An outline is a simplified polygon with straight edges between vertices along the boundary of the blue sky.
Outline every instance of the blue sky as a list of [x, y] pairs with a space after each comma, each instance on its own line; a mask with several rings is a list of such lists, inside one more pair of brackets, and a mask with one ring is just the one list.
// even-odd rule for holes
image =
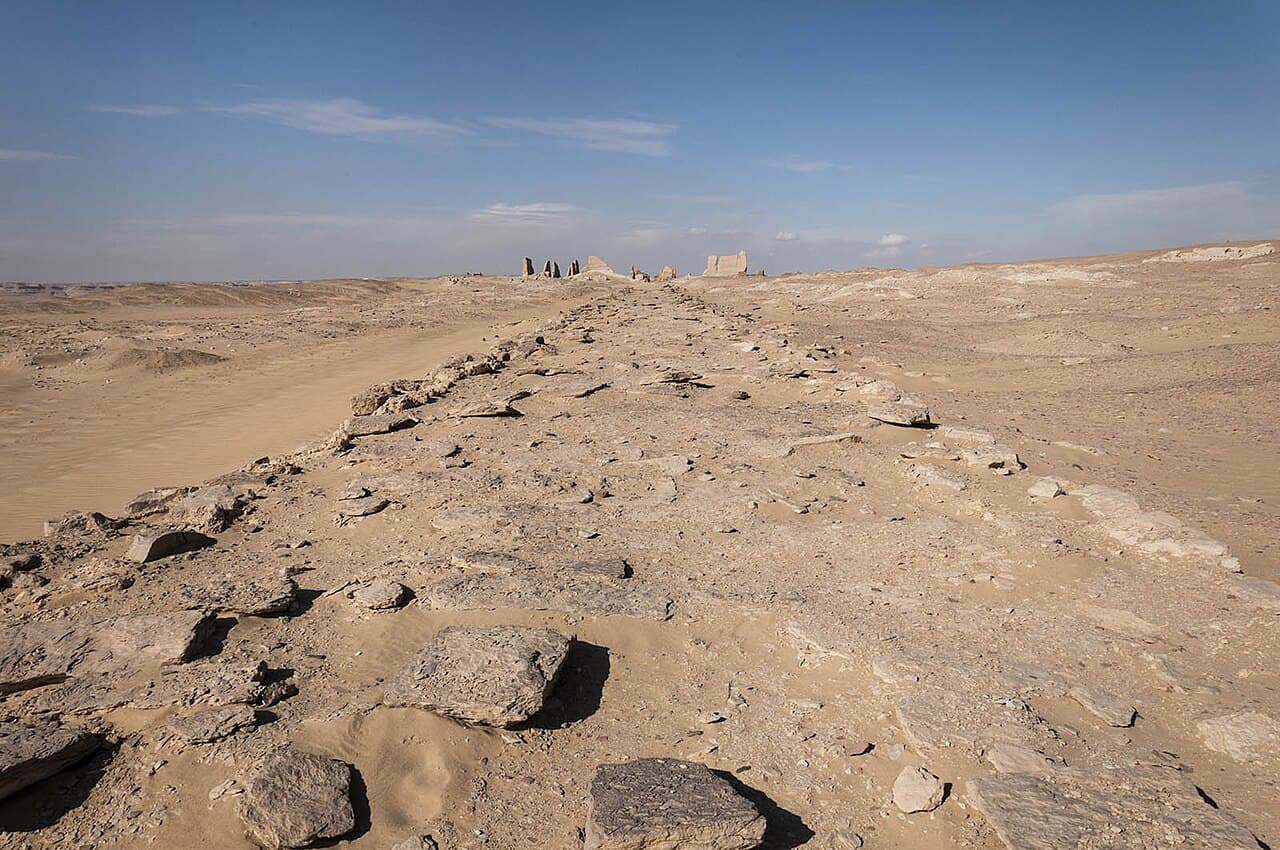
[[518, 270], [519, 258], [603, 256], [614, 265], [699, 271], [707, 254], [746, 250], [770, 272], [870, 265], [910, 266], [1099, 253], [1223, 239], [1280, 236], [1280, 4], [1270, 2], [1178, 3], [586, 3], [74, 3], [0, 1], [0, 280], [46, 281], [287, 278]]

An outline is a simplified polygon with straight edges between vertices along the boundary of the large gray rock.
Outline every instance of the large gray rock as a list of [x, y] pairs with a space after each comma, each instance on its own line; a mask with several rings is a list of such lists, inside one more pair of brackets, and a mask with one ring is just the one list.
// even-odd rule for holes
[[239, 805], [239, 814], [255, 840], [270, 850], [304, 847], [318, 840], [340, 837], [354, 829], [355, 821], [350, 795], [352, 772], [350, 766], [338, 760], [286, 748], [269, 755], [248, 783]]
[[137, 563], [144, 563], [206, 546], [213, 542], [211, 538], [191, 530], [175, 528], [163, 528], [143, 531], [134, 536], [124, 558]]
[[766, 830], [766, 821], [752, 803], [737, 792], [729, 783], [702, 764], [673, 759], [653, 758], [599, 766], [592, 782], [586, 829], [585, 850], [748, 850], [759, 846]]
[[1182, 850], [1257, 850], [1258, 844], [1249, 831], [1229, 815], [1205, 802], [1194, 785], [1173, 771], [1159, 768], [1135, 767], [1097, 770], [1066, 768], [1046, 774], [1014, 773], [985, 776], [966, 783], [966, 797], [980, 811], [1009, 850], [1056, 850], [1087, 847], [1091, 850], [1120, 850], [1176, 846]]
[[50, 724], [30, 725], [13, 722], [0, 722], [0, 800], [53, 775], [74, 764], [94, 751], [99, 743], [98, 738], [84, 731]]
[[454, 626], [443, 629], [401, 672], [387, 688], [385, 703], [390, 706], [423, 708], [470, 724], [509, 727], [525, 722], [540, 710], [554, 685], [573, 640], [550, 629], [519, 626]]
[[491, 610], [503, 608], [517, 608], [603, 615], [620, 615], [665, 620], [671, 617], [672, 599], [627, 583], [620, 583], [575, 576], [473, 574], [447, 578], [437, 582], [428, 589], [427, 596], [433, 607], [469, 610]]

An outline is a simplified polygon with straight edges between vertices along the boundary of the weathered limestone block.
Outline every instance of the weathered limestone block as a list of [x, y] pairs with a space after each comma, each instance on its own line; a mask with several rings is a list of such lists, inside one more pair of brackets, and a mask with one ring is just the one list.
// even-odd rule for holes
[[760, 812], [727, 781], [702, 764], [667, 758], [651, 758], [599, 766], [592, 782], [585, 837], [585, 850], [749, 850], [760, 845], [768, 825]]
[[532, 259], [529, 257], [524, 257], [522, 267], [522, 276], [529, 277], [534, 275], [534, 267]]
[[384, 700], [387, 705], [423, 708], [470, 724], [509, 727], [525, 722], [542, 708], [545, 700], [553, 688], [573, 639], [549, 629], [518, 626], [452, 626], [439, 631], [430, 643], [402, 671], [389, 686]]

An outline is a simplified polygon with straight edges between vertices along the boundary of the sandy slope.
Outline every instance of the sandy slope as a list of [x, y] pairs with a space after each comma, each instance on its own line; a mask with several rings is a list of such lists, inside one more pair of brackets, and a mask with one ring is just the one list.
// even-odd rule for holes
[[[342, 846], [381, 848], [429, 831], [447, 848], [579, 847], [594, 766], [644, 756], [680, 756], [728, 772], [770, 820], [765, 847], [935, 848], [1216, 846], [1197, 825], [1215, 818], [1275, 846], [1280, 837], [1275, 778], [1280, 759], [1276, 542], [1280, 260], [1272, 256], [1146, 263], [1158, 253], [1030, 264], [627, 285], [577, 295], [560, 283], [472, 279], [444, 315], [465, 301], [482, 314], [519, 296], [528, 320], [483, 339], [472, 362], [378, 375], [421, 378], [383, 403], [420, 421], [396, 432], [322, 442], [224, 479], [253, 493], [210, 547], [141, 565], [121, 559], [135, 532], [176, 518], [146, 516], [119, 530], [61, 533], [22, 547], [44, 556], [36, 576], [4, 591], [5, 646], [17, 646], [13, 629], [220, 604], [226, 592], [289, 571], [301, 590], [293, 608], [275, 617], [222, 612], [218, 639], [196, 661], [163, 669], [139, 660], [95, 679], [96, 656], [78, 660], [68, 681], [5, 696], [5, 714], [94, 729], [113, 745], [86, 763], [0, 803], [0, 821], [12, 846], [181, 846], [197, 833], [212, 847], [250, 847], [236, 802], [260, 757], [286, 743], [350, 763], [358, 773], [355, 828]], [[577, 636], [579, 644], [543, 712], [513, 732], [467, 727], [418, 709], [384, 706], [386, 683], [443, 627], [455, 624], [540, 624]], [[411, 318], [426, 322], [449, 292], [441, 282], [349, 288], [360, 307], [319, 305], [332, 324], [280, 322], [273, 303], [220, 321], [190, 348], [218, 352], [234, 326], [296, 348], [350, 321], [364, 334]], [[167, 724], [205, 708], [211, 693], [171, 693], [188, 675], [210, 682], [260, 661], [297, 693], [259, 705], [256, 726], [209, 745], [175, 742]], [[1083, 782], [1103, 807], [1072, 825], [1069, 787], [1029, 829], [987, 810], [968, 781], [1010, 770], [1007, 753], [1034, 759], [1062, 783]], [[951, 784], [937, 811], [905, 815], [890, 800], [896, 775], [918, 764]], [[397, 611], [369, 612], [348, 599], [349, 582], [381, 576], [406, 584], [415, 598]], [[938, 429], [899, 428], [867, 418], [876, 393], [928, 404]], [[1137, 714], [1132, 726], [1112, 726], [1070, 693], [1100, 688]], [[634, 572], [628, 579], [574, 578], [577, 560], [625, 557]], [[1213, 798], [1143, 798], [1137, 774]], [[80, 317], [47, 309], [45, 336], [68, 339]], [[353, 495], [387, 505], [369, 516], [343, 519]], [[318, 344], [330, 365], [369, 350]], [[1066, 491], [1050, 499], [1027, 493], [1045, 477]], [[533, 318], [548, 303], [582, 297], [556, 317]], [[635, 600], [670, 599], [668, 621]], [[520, 415], [472, 417], [509, 401]], [[499, 587], [499, 598], [457, 588]], [[139, 334], [121, 317], [112, 334]], [[477, 559], [479, 549], [519, 561]]]

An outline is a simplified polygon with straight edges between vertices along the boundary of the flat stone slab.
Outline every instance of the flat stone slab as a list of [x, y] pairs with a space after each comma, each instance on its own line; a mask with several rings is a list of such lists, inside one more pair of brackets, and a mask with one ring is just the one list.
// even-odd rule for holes
[[480, 550], [469, 550], [453, 554], [451, 560], [453, 565], [461, 569], [475, 572], [498, 573], [514, 573], [533, 569], [534, 565], [515, 556], [503, 552]]
[[1166, 769], [1139, 767], [1095, 770], [1066, 768], [1046, 774], [1014, 773], [985, 776], [966, 783], [966, 798], [980, 811], [1009, 850], [1056, 850], [1087, 847], [1091, 850], [1130, 850], [1134, 848], [1177, 847], [1181, 850], [1257, 850], [1258, 844], [1249, 831], [1232, 817], [1204, 801], [1193, 784], [1175, 772]]
[[871, 418], [884, 423], [908, 427], [927, 427], [932, 423], [930, 410], [925, 406], [906, 402], [875, 402], [868, 404], [867, 415]]
[[205, 588], [185, 590], [193, 604], [201, 605], [211, 610], [250, 616], [266, 616], [284, 613], [292, 609], [298, 598], [298, 587], [293, 579], [282, 575], [275, 578], [247, 579], [224, 578]]
[[729, 783], [702, 764], [674, 759], [652, 758], [599, 766], [592, 781], [584, 850], [674, 850], [679, 847], [695, 850], [747, 850], [760, 846], [768, 824], [758, 810]]
[[618, 615], [665, 620], [671, 617], [672, 600], [628, 583], [622, 584], [582, 577], [568, 576], [474, 574], [443, 579], [430, 587], [427, 595], [433, 607], [469, 610], [490, 610], [504, 608], [517, 608], [603, 615]]
[[517, 626], [452, 626], [441, 630], [389, 685], [384, 702], [388, 706], [421, 708], [472, 724], [507, 728], [524, 722], [539, 711], [555, 683], [573, 640], [551, 629]]
[[1121, 728], [1131, 726], [1136, 716], [1136, 710], [1133, 706], [1114, 694], [1100, 688], [1077, 686], [1068, 691], [1069, 696], [1108, 725]]
[[304, 847], [316, 840], [340, 837], [354, 829], [355, 821], [350, 795], [352, 772], [350, 766], [338, 760], [286, 748], [269, 755], [248, 783], [239, 805], [239, 815], [257, 842], [270, 850]]
[[205, 710], [170, 722], [169, 729], [181, 741], [192, 744], [209, 743], [224, 739], [242, 730], [254, 727], [257, 723], [255, 710], [246, 705], [232, 705]]
[[1254, 762], [1263, 762], [1280, 756], [1280, 719], [1254, 711], [1246, 711], [1203, 720], [1197, 724], [1197, 729], [1204, 744], [1208, 749], [1226, 754], [1235, 761], [1243, 763]]
[[39, 623], [19, 625], [0, 631], [0, 695], [64, 681], [69, 675], [83, 676], [112, 672], [148, 664], [178, 664], [191, 660], [214, 629], [214, 616], [203, 609], [128, 616], [88, 623]]
[[343, 424], [343, 428], [351, 437], [360, 437], [388, 433], [417, 425], [419, 421], [415, 416], [407, 414], [392, 414], [357, 415], [350, 418]]
[[339, 517], [343, 519], [353, 519], [373, 515], [387, 508], [390, 504], [389, 500], [376, 495], [367, 495], [362, 497], [338, 500], [337, 511]]
[[0, 800], [33, 784], [56, 774], [92, 753], [99, 746], [99, 738], [85, 731], [51, 724], [30, 725], [16, 722], [0, 722]]
[[626, 560], [621, 558], [597, 558], [576, 561], [569, 564], [568, 568], [571, 572], [583, 575], [614, 579], [625, 579], [631, 574], [630, 566]]

